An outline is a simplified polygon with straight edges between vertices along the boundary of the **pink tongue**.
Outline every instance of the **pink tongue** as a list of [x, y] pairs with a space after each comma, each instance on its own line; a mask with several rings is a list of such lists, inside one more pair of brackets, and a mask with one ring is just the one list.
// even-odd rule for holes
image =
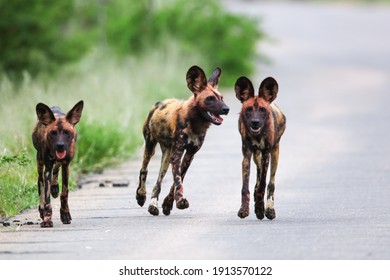
[[57, 151], [56, 152], [56, 157], [59, 159], [63, 159], [66, 155], [66, 150], [61, 152]]
[[219, 122], [222, 123], [223, 122], [223, 118], [218, 115], [212, 114], [213, 118]]

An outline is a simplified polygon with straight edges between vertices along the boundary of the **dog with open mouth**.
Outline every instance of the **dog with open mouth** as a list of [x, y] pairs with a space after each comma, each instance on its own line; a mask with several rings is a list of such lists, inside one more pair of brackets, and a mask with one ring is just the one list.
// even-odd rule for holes
[[222, 95], [218, 92], [218, 84], [221, 74], [221, 70], [218, 66], [207, 81], [204, 70], [197, 66], [192, 66], [186, 74], [187, 86], [193, 94], [189, 99], [185, 101], [174, 99], [170, 99], [156, 103], [150, 112], [144, 123], [143, 132], [145, 143], [144, 155], [139, 177], [139, 185], [136, 192], [136, 198], [139, 205], [143, 206], [146, 199], [146, 188], [145, 184], [148, 171], [147, 169], [150, 159], [154, 154], [157, 143], [159, 143], [162, 151], [162, 156], [161, 165], [157, 181], [153, 189], [151, 197], [151, 202], [148, 209], [149, 213], [153, 215], [159, 215], [158, 200], [161, 189], [161, 183], [170, 164], [172, 165], [172, 169], [174, 182], [169, 193], [162, 204], [163, 214], [169, 215], [173, 207], [174, 199], [178, 209], [185, 209], [189, 207], [189, 202], [183, 195], [183, 180], [195, 154], [199, 151], [204, 141], [207, 131], [211, 124], [217, 125], [221, 125], [223, 121], [222, 115], [227, 115], [229, 111], [229, 107], [224, 103]]
[[72, 219], [70, 213], [68, 203], [68, 184], [70, 168], [70, 164], [75, 154], [77, 136], [76, 125], [80, 120], [84, 104], [81, 100], [65, 115], [59, 107], [49, 107], [41, 102], [36, 105], [36, 112], [38, 120], [33, 130], [32, 136], [32, 140], [34, 147], [37, 151], [38, 187], [38, 192], [40, 197], [39, 208], [40, 217], [42, 218], [41, 227], [52, 227], [52, 207], [50, 201], [50, 195], [57, 199], [59, 193], [58, 176], [60, 168], [62, 172], [62, 186], [60, 216], [62, 223], [66, 224], [70, 224]]
[[[247, 78], [243, 76], [237, 79], [235, 86], [236, 97], [242, 104], [242, 108], [239, 117], [239, 130], [242, 140], [242, 151], [243, 155], [242, 168], [242, 177], [241, 206], [238, 212], [239, 218], [246, 218], [249, 214], [250, 190], [249, 192], [250, 163], [252, 156], [257, 168], [257, 178], [254, 192], [255, 208], [255, 213], [258, 219], [263, 219], [264, 215], [272, 221], [276, 216], [274, 205], [275, 176], [278, 164], [279, 156], [279, 143], [286, 127], [286, 118], [280, 109], [273, 102], [277, 96], [279, 88], [278, 84], [274, 78], [270, 77], [263, 80], [259, 88], [258, 95], [255, 95], [254, 88], [251, 81]], [[266, 179], [270, 158], [271, 156], [271, 171], [269, 183], [267, 187], [267, 205], [265, 210], [264, 201], [266, 183]]]

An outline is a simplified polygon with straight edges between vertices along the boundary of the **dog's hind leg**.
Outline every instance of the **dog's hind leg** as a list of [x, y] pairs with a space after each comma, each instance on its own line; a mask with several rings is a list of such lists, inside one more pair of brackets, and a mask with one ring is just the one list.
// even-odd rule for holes
[[69, 172], [70, 166], [68, 163], [62, 165], [62, 190], [60, 198], [61, 200], [60, 217], [63, 224], [70, 224], [72, 219], [71, 217], [69, 208], [68, 203], [68, 190]]
[[161, 146], [162, 152], [162, 156], [160, 169], [158, 177], [156, 184], [153, 189], [151, 197], [151, 202], [148, 209], [149, 213], [156, 216], [159, 214], [158, 205], [158, 201], [159, 195], [161, 191], [161, 184], [164, 177], [169, 167], [170, 153], [170, 149], [165, 147]]
[[150, 161], [155, 152], [156, 142], [151, 140], [149, 137], [145, 137], [145, 146], [143, 160], [142, 166], [140, 171], [139, 180], [139, 185], [136, 191], [136, 199], [138, 204], [142, 207], [144, 204], [146, 200], [146, 187], [145, 185], [148, 172], [147, 168]]
[[254, 159], [257, 166], [257, 178], [254, 195], [255, 205], [255, 213], [258, 219], [263, 219], [265, 210], [264, 209], [264, 199], [266, 183], [266, 179], [269, 163], [269, 153], [265, 152], [260, 155], [260, 151], [254, 154]]
[[56, 163], [53, 168], [51, 184], [50, 191], [51, 189], [51, 194], [53, 198], [57, 198], [59, 194], [58, 176], [59, 170], [59, 169], [61, 165], [60, 163]]
[[[169, 193], [164, 200], [163, 204], [162, 206], [164, 215], [170, 215], [170, 211], [172, 210], [173, 206], [174, 197], [175, 191], [175, 182], [171, 187]], [[181, 165], [181, 180], [183, 181], [187, 171], [192, 161], [197, 150], [193, 151], [188, 150], [184, 156]], [[187, 208], [189, 207], [189, 203], [185, 198], [183, 202], [188, 204]], [[184, 209], [186, 208], [182, 208], [180, 209]]]
[[265, 215], [268, 219], [273, 220], [276, 216], [276, 215], [274, 207], [274, 199], [275, 181], [275, 177], [278, 165], [279, 155], [279, 144], [277, 144], [273, 150], [271, 152], [271, 170], [270, 179], [269, 183], [267, 187], [267, 206], [265, 211]]

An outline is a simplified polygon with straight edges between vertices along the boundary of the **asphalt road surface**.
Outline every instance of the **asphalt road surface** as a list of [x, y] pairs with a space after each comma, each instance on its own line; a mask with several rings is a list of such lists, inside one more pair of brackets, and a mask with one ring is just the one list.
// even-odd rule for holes
[[[297, 2], [223, 1], [226, 8], [247, 17], [252, 16], [260, 19], [270, 39], [259, 46], [259, 52], [267, 56], [271, 63], [267, 65], [260, 63], [256, 74], [251, 77], [257, 89], [263, 77], [272, 76], [279, 82], [279, 94], [276, 102], [287, 117], [287, 129], [281, 141], [280, 161], [276, 179], [275, 202], [276, 220], [256, 220], [251, 200], [250, 216], [245, 219], [238, 218], [241, 188], [241, 145], [237, 127], [240, 104], [233, 94], [233, 88], [221, 90], [231, 110], [221, 126], [210, 128], [204, 145], [196, 156], [184, 182], [184, 192], [191, 205], [187, 210], [173, 209], [170, 216], [151, 216], [147, 211], [148, 200], [143, 208], [136, 205], [135, 194], [141, 161], [138, 157], [118, 168], [87, 178], [90, 182], [80, 190], [70, 194], [69, 202], [73, 220], [71, 225], [64, 225], [60, 222], [58, 200], [54, 204], [54, 228], [42, 229], [37, 225], [17, 225], [38, 219], [38, 210], [34, 209], [11, 219], [11, 227], [0, 226], [0, 259], [138, 259], [221, 260], [240, 259], [336, 259], [390, 259], [390, 253], [390, 109], [390, 7], [346, 4], [312, 4]], [[148, 191], [149, 196], [156, 179], [160, 158], [156, 155], [149, 168]], [[99, 188], [99, 181], [126, 180], [130, 183], [128, 187], [113, 187], [108, 183]], [[165, 198], [172, 181], [170, 170], [164, 180], [160, 198]], [[253, 175], [250, 182], [252, 194], [255, 181]]]

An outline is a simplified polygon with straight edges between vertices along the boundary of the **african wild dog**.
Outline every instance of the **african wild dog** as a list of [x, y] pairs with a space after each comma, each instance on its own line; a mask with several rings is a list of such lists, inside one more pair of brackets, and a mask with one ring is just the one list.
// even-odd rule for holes
[[75, 153], [77, 133], [75, 127], [81, 117], [83, 106], [83, 101], [79, 101], [66, 115], [57, 107], [50, 108], [41, 102], [36, 105], [36, 112], [38, 120], [33, 130], [32, 137], [33, 144], [37, 152], [38, 186], [38, 192], [40, 197], [39, 208], [40, 217], [42, 218], [41, 227], [52, 227], [52, 207], [50, 201], [50, 193], [54, 198], [58, 197], [59, 192], [58, 175], [60, 167], [62, 168], [62, 186], [60, 216], [63, 224], [71, 224], [71, 217], [68, 205], [68, 189], [69, 167]]
[[175, 199], [177, 209], [185, 209], [189, 207], [189, 202], [183, 196], [183, 180], [196, 152], [201, 148], [210, 124], [220, 125], [223, 120], [220, 116], [228, 114], [229, 110], [228, 106], [224, 103], [222, 95], [217, 90], [221, 72], [221, 68], [216, 68], [209, 79], [207, 80], [205, 74], [202, 69], [196, 66], [192, 66], [188, 71], [186, 77], [188, 88], [194, 93], [188, 100], [184, 101], [173, 99], [169, 99], [155, 104], [145, 121], [143, 128], [143, 133], [145, 141], [145, 146], [143, 162], [139, 177], [139, 185], [136, 192], [136, 198], [139, 205], [143, 206], [146, 199], [146, 189], [145, 185], [147, 174], [147, 167], [151, 158], [154, 154], [155, 150], [155, 146], [159, 143], [162, 151], [162, 156], [161, 165], [157, 181], [152, 191], [151, 200], [148, 210], [151, 215], [159, 215], [158, 204], [158, 200], [161, 189], [161, 183], [171, 162], [174, 182], [169, 193], [162, 204], [163, 214], [169, 215]]
[[[245, 77], [240, 77], [236, 82], [235, 87], [236, 97], [242, 102], [242, 107], [239, 118], [239, 130], [242, 140], [242, 151], [243, 155], [242, 168], [242, 179], [243, 181], [241, 206], [238, 213], [239, 218], [246, 218], [249, 214], [249, 210], [250, 194], [249, 190], [250, 162], [252, 155], [257, 168], [257, 179], [254, 192], [255, 209], [255, 213], [258, 219], [263, 219], [264, 215], [271, 220], [275, 218], [274, 201], [275, 177], [278, 164], [279, 154], [279, 145], [280, 139], [286, 128], [286, 118], [278, 107], [273, 102], [278, 94], [278, 85], [275, 79], [269, 77], [263, 80], [259, 88], [258, 96], [255, 96], [253, 86], [250, 80]], [[267, 189], [267, 206], [264, 211], [264, 198], [266, 183], [266, 179], [270, 154], [271, 156], [271, 169], [270, 180]]]

